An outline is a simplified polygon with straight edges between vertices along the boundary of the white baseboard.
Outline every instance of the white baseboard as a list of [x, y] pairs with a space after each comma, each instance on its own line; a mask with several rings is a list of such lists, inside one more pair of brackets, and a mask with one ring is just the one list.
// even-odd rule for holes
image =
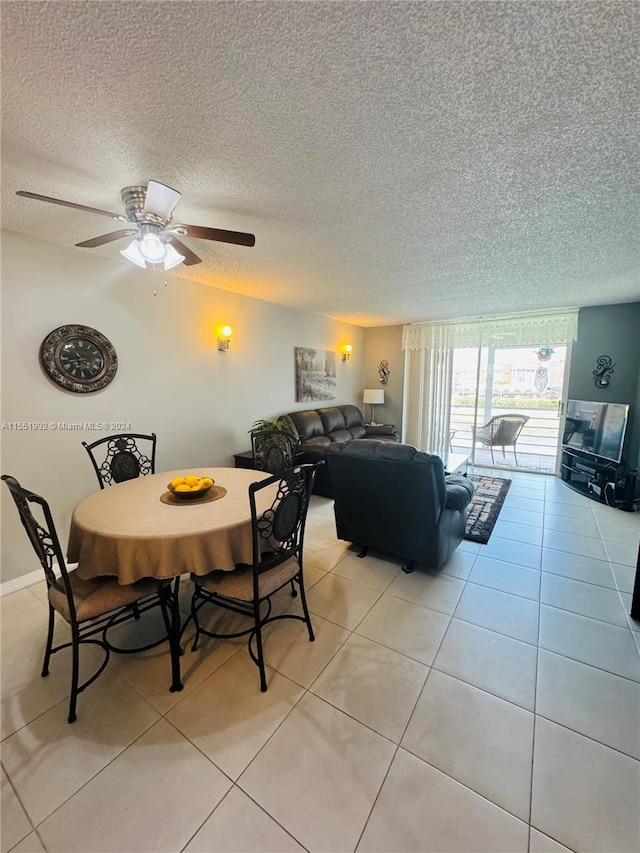
[[33, 585], [43, 579], [43, 572], [41, 568], [27, 574], [11, 580], [0, 583], [0, 597]]

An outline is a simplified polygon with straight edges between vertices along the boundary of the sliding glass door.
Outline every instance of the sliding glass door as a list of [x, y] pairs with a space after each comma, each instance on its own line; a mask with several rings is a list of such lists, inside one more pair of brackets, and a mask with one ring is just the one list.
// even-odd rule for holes
[[449, 423], [451, 451], [468, 454], [473, 464], [511, 468], [548, 473], [556, 471], [561, 406], [567, 354], [566, 345], [533, 347], [492, 345], [454, 348], [453, 356], [452, 389]]

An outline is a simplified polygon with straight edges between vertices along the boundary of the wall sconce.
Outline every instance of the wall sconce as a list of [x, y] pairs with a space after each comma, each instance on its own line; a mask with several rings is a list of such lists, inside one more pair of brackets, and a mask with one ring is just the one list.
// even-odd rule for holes
[[230, 340], [233, 336], [233, 328], [228, 325], [220, 326], [218, 333], [218, 351], [227, 352], [230, 347]]
[[345, 344], [342, 348], [342, 361], [344, 362], [349, 360], [353, 351], [353, 346], [350, 344]]

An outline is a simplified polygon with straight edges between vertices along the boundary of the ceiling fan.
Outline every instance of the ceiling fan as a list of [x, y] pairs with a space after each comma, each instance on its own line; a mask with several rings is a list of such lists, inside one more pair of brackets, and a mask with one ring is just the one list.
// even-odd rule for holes
[[174, 223], [172, 214], [182, 194], [156, 181], [149, 181], [147, 185], [127, 186], [120, 192], [126, 215], [118, 214], [72, 202], [21, 190], [15, 193], [20, 196], [69, 207], [109, 217], [115, 220], [127, 223], [129, 227], [75, 244], [83, 248], [94, 248], [127, 237], [135, 237], [134, 241], [120, 253], [136, 265], [143, 267], [162, 265], [166, 271], [183, 262], [186, 266], [200, 263], [202, 259], [178, 238], [185, 236], [229, 243], [251, 247], [255, 245], [255, 238], [253, 234], [192, 225]]

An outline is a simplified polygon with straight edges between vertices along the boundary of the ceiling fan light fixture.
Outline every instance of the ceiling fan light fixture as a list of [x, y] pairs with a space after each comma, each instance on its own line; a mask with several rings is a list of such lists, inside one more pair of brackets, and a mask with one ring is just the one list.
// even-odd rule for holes
[[182, 263], [189, 266], [201, 263], [202, 259], [176, 236], [188, 236], [200, 239], [251, 247], [255, 245], [255, 236], [252, 234], [202, 226], [173, 223], [173, 211], [181, 196], [179, 192], [156, 181], [150, 181], [145, 185], [133, 185], [122, 188], [121, 197], [126, 211], [123, 215], [73, 202], [22, 190], [17, 191], [18, 196], [94, 213], [126, 223], [129, 227], [74, 244], [80, 248], [97, 248], [125, 237], [135, 236], [133, 242], [120, 253], [129, 261], [142, 268], [161, 266], [167, 271]]
[[[179, 265], [185, 260], [185, 256], [179, 253], [172, 245], [161, 243], [163, 258], [159, 258], [160, 252], [152, 243], [151, 252], [147, 252], [148, 244], [144, 247], [144, 242], [145, 238], [134, 240], [126, 249], [121, 250], [121, 254], [128, 260], [140, 267], [144, 269], [150, 266], [154, 266], [158, 264], [162, 264], [165, 270], [169, 270]], [[154, 257], [158, 257], [158, 260], [153, 260], [149, 255], [150, 254]]]
[[121, 250], [121, 254], [128, 260], [144, 269], [148, 265], [140, 250], [140, 245], [138, 240], [134, 240], [125, 250]]
[[185, 256], [181, 254], [170, 244], [166, 244], [166, 256], [164, 262], [164, 269], [169, 270], [177, 266], [185, 260]]
[[157, 264], [161, 263], [165, 260], [167, 253], [167, 247], [156, 233], [146, 233], [139, 241], [139, 247], [142, 257], [151, 264]]

